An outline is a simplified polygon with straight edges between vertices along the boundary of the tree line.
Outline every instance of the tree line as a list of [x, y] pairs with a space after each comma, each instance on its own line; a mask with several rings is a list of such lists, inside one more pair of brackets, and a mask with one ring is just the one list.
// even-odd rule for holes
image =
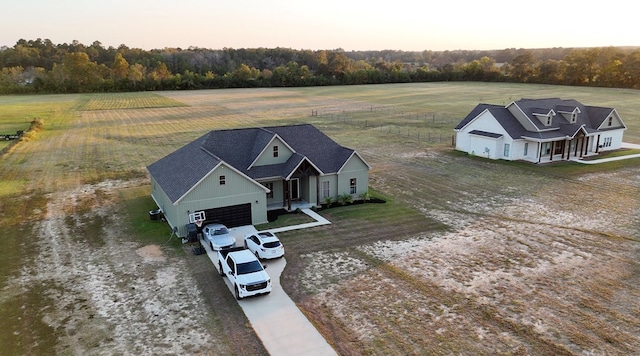
[[393, 51], [297, 50], [285, 48], [207, 49], [194, 47], [145, 50], [123, 46], [105, 48], [98, 40], [87, 46], [78, 42], [55, 44], [47, 39], [25, 40], [21, 39], [12, 47], [0, 46], [0, 94], [25, 93], [62, 93], [139, 91], [255, 87], [282, 87], [451, 81], [478, 81], [532, 83], [629, 88], [640, 89], [640, 47], [559, 48], [537, 49], [508, 49], [488, 51]]

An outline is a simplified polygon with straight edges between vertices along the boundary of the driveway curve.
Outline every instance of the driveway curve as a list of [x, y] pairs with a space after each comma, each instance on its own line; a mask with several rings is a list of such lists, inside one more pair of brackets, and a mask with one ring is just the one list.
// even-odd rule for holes
[[[256, 333], [269, 353], [274, 356], [305, 355], [313, 356], [338, 355], [335, 351], [283, 290], [280, 284], [280, 276], [286, 265], [285, 257], [279, 259], [263, 261], [272, 282], [272, 292], [268, 295], [248, 298], [238, 301]], [[274, 232], [313, 227], [331, 223], [309, 209], [302, 209], [305, 213], [314, 218], [317, 222], [283, 228], [268, 230]], [[257, 231], [252, 225], [228, 229], [236, 239], [236, 246], [242, 246], [244, 235]], [[208, 244], [203, 244], [208, 256], [218, 273], [218, 260], [217, 253], [209, 248]], [[226, 276], [225, 281], [231, 294], [232, 287]]]

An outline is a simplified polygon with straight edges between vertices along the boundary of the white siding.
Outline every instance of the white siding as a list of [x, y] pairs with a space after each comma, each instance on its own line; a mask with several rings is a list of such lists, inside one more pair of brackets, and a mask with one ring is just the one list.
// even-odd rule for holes
[[[600, 134], [600, 140], [599, 144], [603, 146], [599, 150], [600, 152], [605, 151], [620, 149], [623, 141], [623, 136], [624, 130], [622, 129], [616, 130], [606, 131]], [[604, 146], [603, 143], [605, 140], [605, 138], [611, 138], [611, 145], [607, 147]], [[597, 136], [593, 138], [593, 144], [595, 145], [597, 140]]]
[[[465, 127], [457, 133], [456, 149], [475, 155], [481, 156], [493, 159], [505, 158], [503, 155], [505, 143], [511, 144], [513, 140], [509, 137], [507, 133], [489, 111], [485, 111], [472, 121]], [[501, 135], [503, 136], [497, 139], [484, 136], [469, 134], [474, 130], [484, 131]]]
[[[531, 162], [537, 162], [538, 143], [537, 142], [522, 140], [513, 140], [511, 147], [511, 160], [523, 160]], [[528, 142], [527, 154], [525, 156], [525, 146]]]

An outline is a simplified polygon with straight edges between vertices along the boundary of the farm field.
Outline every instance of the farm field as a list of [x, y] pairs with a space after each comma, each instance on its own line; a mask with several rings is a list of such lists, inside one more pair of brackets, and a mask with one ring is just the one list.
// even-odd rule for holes
[[333, 225], [279, 234], [287, 249], [287, 264], [281, 283], [287, 292], [340, 355], [509, 354], [639, 354], [640, 348], [640, 163], [639, 159], [596, 165], [559, 164], [546, 166], [483, 160], [451, 151], [452, 127], [479, 102], [502, 104], [524, 97], [570, 97], [589, 105], [616, 107], [626, 124], [625, 141], [640, 144], [640, 91], [515, 84], [461, 83], [432, 83], [283, 89], [246, 89], [88, 95], [0, 96], [0, 128], [38, 116], [45, 126], [33, 139], [16, 145], [0, 160], [0, 266], [0, 354], [268, 354], [206, 256], [194, 256], [171, 235], [168, 226], [148, 221], [147, 210], [156, 209], [150, 197], [145, 166], [211, 130], [311, 122], [342, 145], [356, 149], [371, 165], [370, 183], [374, 193], [387, 199], [387, 204], [363, 204], [320, 211]]

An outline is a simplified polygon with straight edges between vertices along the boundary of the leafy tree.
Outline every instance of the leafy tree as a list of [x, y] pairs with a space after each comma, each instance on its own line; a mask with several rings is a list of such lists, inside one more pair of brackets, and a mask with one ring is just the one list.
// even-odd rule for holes
[[121, 53], [117, 53], [114, 60], [111, 70], [111, 78], [115, 80], [122, 80], [127, 78], [129, 73], [129, 63], [124, 58]]
[[623, 64], [621, 80], [622, 80], [621, 86], [627, 88], [631, 88], [640, 89], [640, 50], [635, 50], [627, 55]]
[[550, 60], [541, 61], [538, 65], [537, 72], [538, 74], [536, 82], [540, 83], [553, 84], [559, 84], [563, 82], [564, 73], [566, 69], [566, 62], [559, 60], [548, 59]]
[[537, 60], [532, 53], [528, 51], [518, 55], [510, 62], [508, 75], [512, 78], [511, 79], [517, 82], [533, 82], [536, 75]]
[[65, 57], [60, 65], [54, 65], [52, 72], [52, 76], [58, 84], [58, 90], [64, 92], [91, 92], [103, 78], [101, 76], [96, 63], [90, 61], [88, 55], [83, 52], [69, 52]]

